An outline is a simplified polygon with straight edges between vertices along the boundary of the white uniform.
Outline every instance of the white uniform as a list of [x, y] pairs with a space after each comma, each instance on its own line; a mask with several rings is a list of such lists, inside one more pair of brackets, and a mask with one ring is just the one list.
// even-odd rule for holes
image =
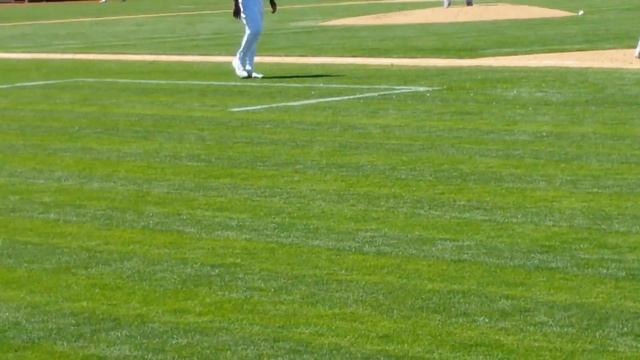
[[264, 9], [262, 0], [239, 0], [239, 4], [241, 9], [241, 18], [245, 26], [245, 32], [241, 46], [237, 53], [237, 58], [241, 66], [250, 74], [253, 72], [254, 62], [257, 49], [257, 44], [263, 29], [263, 25]]

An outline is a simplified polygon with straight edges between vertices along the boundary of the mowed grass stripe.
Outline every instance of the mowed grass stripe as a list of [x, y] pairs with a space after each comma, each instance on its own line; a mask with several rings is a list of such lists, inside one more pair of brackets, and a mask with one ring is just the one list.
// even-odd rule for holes
[[[374, 204], [382, 211], [390, 210], [402, 204], [398, 210], [426, 214], [448, 213], [441, 208], [456, 208], [466, 216], [497, 220], [504, 218], [512, 222], [534, 223], [542, 225], [569, 225], [588, 228], [603, 228], [613, 231], [638, 232], [637, 209], [633, 201], [638, 196], [637, 192], [611, 191], [600, 192], [594, 185], [582, 191], [567, 189], [562, 183], [551, 189], [546, 181], [527, 189], [516, 186], [519, 177], [511, 172], [509, 182], [501, 180], [502, 171], [507, 172], [508, 163], [504, 170], [494, 169], [472, 174], [473, 164], [454, 165], [451, 170], [443, 169], [426, 178], [402, 179], [394, 186], [384, 187], [394, 178], [384, 177], [384, 171], [393, 169], [373, 165], [364, 169], [361, 165], [350, 166], [346, 163], [339, 171], [308, 168], [278, 171], [278, 163], [264, 163], [261, 170], [257, 170], [248, 165], [230, 165], [235, 162], [233, 158], [227, 160], [228, 165], [216, 164], [169, 165], [146, 163], [121, 159], [110, 160], [83, 156], [76, 159], [73, 154], [65, 153], [62, 157], [38, 155], [30, 167], [39, 171], [20, 172], [12, 171], [14, 180], [33, 178], [42, 182], [51, 179], [51, 184], [62, 180], [65, 187], [74, 184], [91, 188], [135, 191], [140, 190], [139, 186], [153, 190], [153, 186], [169, 185], [180, 193], [180, 186], [197, 190], [197, 186], [181, 185], [188, 174], [199, 173], [192, 180], [206, 187], [207, 182], [216, 181], [254, 186], [264, 189], [265, 197], [269, 198], [269, 190], [284, 193], [288, 192], [295, 198], [300, 193], [317, 190], [323, 192], [337, 192], [342, 195], [329, 197], [340, 207], [339, 197], [345, 195]], [[7, 162], [23, 167], [33, 161], [33, 157], [17, 156]], [[526, 209], [512, 207], [523, 197], [530, 202]], [[48, 163], [57, 163], [56, 168], [49, 174], [45, 170]], [[617, 209], [606, 205], [628, 202], [628, 206]], [[145, 187], [144, 182], [149, 176], [160, 180], [149, 182]], [[266, 161], [262, 158], [255, 158], [255, 162]], [[461, 180], [462, 175], [467, 177], [466, 182]], [[629, 178], [628, 182], [631, 186], [634, 180]], [[196, 191], [195, 196], [205, 195]], [[111, 178], [114, 182], [101, 180]], [[438, 160], [445, 163], [446, 159]], [[97, 178], [93, 173], [100, 174]]]
[[[107, 230], [45, 222], [50, 241], [42, 244], [32, 222], [16, 222], [7, 228], [17, 239], [9, 249], [12, 261], [19, 266], [33, 262], [33, 256], [45, 251], [55, 262], [32, 264], [37, 267], [28, 273], [14, 271], [0, 275], [9, 286], [3, 296], [5, 301], [51, 306], [66, 317], [49, 319], [50, 326], [69, 318], [91, 320], [91, 314], [116, 323], [133, 316], [142, 328], [131, 327], [131, 331], [148, 331], [163, 338], [169, 335], [152, 324], [186, 327], [196, 334], [222, 321], [234, 325], [226, 331], [242, 331], [246, 325], [259, 327], [261, 333], [275, 335], [284, 330], [303, 329], [309, 338], [339, 344], [356, 323], [373, 330], [365, 337], [364, 333], [348, 339], [360, 344], [359, 348], [379, 351], [384, 332], [405, 334], [396, 339], [412, 343], [402, 352], [389, 352], [390, 355], [417, 354], [425, 338], [432, 344], [447, 347], [446, 337], [455, 336], [460, 346], [491, 329], [490, 342], [503, 349], [523, 354], [544, 341], [549, 351], [556, 350], [560, 340], [576, 340], [577, 344], [566, 347], [565, 351], [589, 350], [578, 338], [558, 339], [557, 331], [566, 326], [580, 328], [583, 335], [602, 336], [609, 343], [611, 355], [629, 339], [608, 336], [606, 328], [612, 333], [623, 324], [633, 330], [631, 318], [638, 310], [632, 299], [615, 296], [635, 289], [634, 282], [602, 280], [596, 277], [564, 275], [553, 272], [536, 272], [500, 267], [488, 268], [471, 262], [425, 261], [417, 258], [354, 254], [304, 247], [266, 244], [252, 241], [187, 239], [183, 235], [124, 229]], [[15, 298], [23, 287], [11, 288], [14, 281], [20, 284], [23, 277], [31, 278], [33, 288], [47, 288], [45, 297]], [[588, 318], [564, 318], [565, 311], [581, 308], [592, 315]], [[86, 291], [80, 286], [87, 282], [98, 299], [88, 308]], [[499, 330], [506, 324], [519, 328], [518, 335]], [[523, 318], [522, 314], [534, 310], [528, 306], [534, 306], [541, 317]], [[467, 323], [468, 316], [478, 316], [476, 326]], [[99, 297], [117, 290], [121, 297]], [[234, 310], [238, 305], [245, 309], [244, 314], [237, 314]], [[437, 329], [423, 326], [437, 323]], [[611, 310], [620, 315], [611, 319]], [[184, 250], [175, 252], [177, 243]], [[306, 320], [298, 323], [301, 313]]]
[[[393, 180], [364, 175], [358, 180], [347, 174], [326, 174], [298, 172], [290, 174], [268, 169], [261, 171], [249, 168], [173, 165], [169, 168], [161, 165], [95, 160], [51, 159], [39, 155], [39, 162], [32, 165], [33, 169], [5, 173], [12, 176], [2, 180], [12, 191], [11, 201], [4, 208], [15, 216], [29, 216], [51, 218], [78, 223], [91, 222], [106, 226], [126, 224], [135, 228], [152, 228], [202, 236], [260, 237], [267, 241], [305, 243], [341, 248], [463, 259], [476, 258], [482, 262], [517, 264], [528, 267], [550, 267], [572, 271], [591, 271], [607, 276], [623, 276], [638, 273], [631, 256], [627, 262], [624, 257], [638, 252], [637, 245], [627, 241], [638, 235], [637, 212], [627, 209], [599, 211], [617, 199], [610, 194], [578, 194], [546, 190], [499, 189], [485, 185], [450, 184], [433, 181], [404, 181], [391, 188], [384, 185]], [[523, 209], [512, 207], [524, 196], [530, 200], [538, 198], [539, 203]], [[553, 243], [558, 236], [582, 241], [579, 245]], [[31, 162], [23, 156], [13, 159], [23, 166]], [[561, 250], [579, 258], [553, 254], [553, 250]], [[43, 169], [52, 162], [59, 165], [50, 172]], [[612, 257], [622, 263], [618, 265], [609, 264]], [[511, 247], [518, 248], [517, 254], [509, 254]], [[315, 238], [319, 233], [325, 241], [320, 243]], [[619, 195], [618, 201], [626, 202], [627, 198]], [[126, 220], [120, 217], [125, 212]]]

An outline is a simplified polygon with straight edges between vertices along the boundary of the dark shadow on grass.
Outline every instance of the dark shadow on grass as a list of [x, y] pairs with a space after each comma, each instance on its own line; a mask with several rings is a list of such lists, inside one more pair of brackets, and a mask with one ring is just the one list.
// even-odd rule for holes
[[270, 76], [264, 76], [263, 79], [296, 79], [315, 78], [327, 78], [340, 77], [344, 77], [344, 75], [326, 74], [311, 74], [307, 75], [292, 75]]

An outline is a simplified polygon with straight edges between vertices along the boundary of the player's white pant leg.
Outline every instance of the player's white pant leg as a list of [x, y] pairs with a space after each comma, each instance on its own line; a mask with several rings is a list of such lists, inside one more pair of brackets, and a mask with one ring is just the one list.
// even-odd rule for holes
[[245, 34], [243, 38], [241, 46], [237, 54], [239, 61], [246, 70], [252, 70], [257, 47], [257, 43], [262, 32], [263, 26], [263, 0], [240, 0], [239, 2], [242, 12], [242, 20], [245, 25]]
[[640, 60], [640, 40], [638, 43], [638, 46], [637, 46], [635, 54], [636, 58], [639, 58]]
[[[253, 41], [249, 46], [247, 46], [246, 60], [243, 64], [243, 65], [247, 71], [253, 71], [254, 64], [255, 58], [257, 51], [258, 39], [255, 40], [257, 41]], [[258, 33], [258, 38], [260, 34], [261, 33]]]
[[246, 59], [245, 69], [248, 71], [252, 71], [253, 69], [255, 58], [257, 51], [257, 41], [253, 44], [252, 48], [248, 49], [247, 60]]

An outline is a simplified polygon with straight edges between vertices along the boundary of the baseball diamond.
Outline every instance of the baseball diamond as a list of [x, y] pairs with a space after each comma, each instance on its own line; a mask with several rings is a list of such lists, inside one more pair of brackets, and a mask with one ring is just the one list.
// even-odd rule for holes
[[640, 87], [640, 54], [639, 3], [626, 0], [511, 0], [506, 2], [419, 0], [245, 0], [0, 1], [0, 359], [640, 359]]

